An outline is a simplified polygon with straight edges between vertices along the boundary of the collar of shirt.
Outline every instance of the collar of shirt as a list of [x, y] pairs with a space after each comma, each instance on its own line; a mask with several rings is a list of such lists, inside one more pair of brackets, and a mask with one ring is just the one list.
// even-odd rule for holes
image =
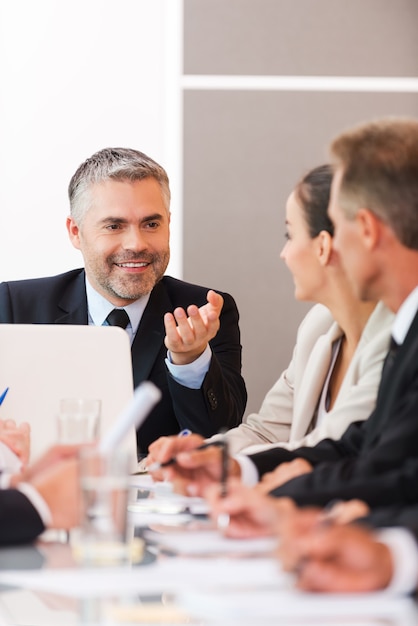
[[402, 304], [396, 315], [392, 329], [392, 336], [399, 346], [403, 343], [418, 309], [418, 285], [409, 295]]
[[[91, 285], [86, 276], [86, 288], [88, 312], [88, 319], [89, 325], [102, 326], [106, 320], [107, 315], [116, 307], [95, 290]], [[126, 329], [132, 343], [138, 329], [142, 316], [150, 297], [150, 293], [124, 307], [129, 317], [130, 322]]]

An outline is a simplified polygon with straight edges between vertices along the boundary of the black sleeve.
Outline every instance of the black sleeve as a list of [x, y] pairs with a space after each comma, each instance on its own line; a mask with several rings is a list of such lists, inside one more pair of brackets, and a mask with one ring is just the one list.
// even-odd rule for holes
[[7, 283], [0, 283], [0, 323], [13, 323], [13, 318], [11, 302], [9, 289]]
[[[380, 428], [370, 445], [361, 447], [359, 454], [345, 456], [338, 460], [322, 462], [315, 466], [314, 472], [293, 479], [272, 492], [276, 497], [287, 496], [291, 497], [301, 505], [309, 504], [324, 505], [333, 499], [347, 500], [353, 498], [359, 498], [365, 501], [372, 507], [384, 506], [399, 503], [407, 503], [416, 498], [418, 479], [418, 377], [415, 371], [403, 393], [399, 393], [397, 401], [391, 406], [390, 415], [385, 424], [380, 424]], [[349, 434], [350, 427], [341, 441]], [[367, 421], [363, 427], [367, 429]], [[309, 459], [307, 454], [302, 456]]]
[[0, 545], [11, 545], [31, 542], [46, 529], [38, 513], [29, 500], [24, 494], [15, 489], [0, 490]]
[[249, 457], [257, 468], [260, 477], [265, 473], [272, 471], [279, 465], [284, 462], [288, 462], [298, 458], [303, 458], [315, 467], [324, 462], [333, 463], [349, 458], [359, 454], [364, 436], [364, 422], [360, 421], [351, 424], [340, 440], [325, 439], [312, 447], [303, 447], [293, 450], [289, 450], [282, 448], [273, 448], [254, 454]]

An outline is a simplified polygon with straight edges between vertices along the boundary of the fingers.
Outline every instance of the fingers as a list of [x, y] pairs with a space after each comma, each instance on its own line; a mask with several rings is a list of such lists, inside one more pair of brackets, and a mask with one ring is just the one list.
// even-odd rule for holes
[[66, 459], [46, 468], [30, 481], [47, 503], [52, 516], [51, 528], [70, 529], [79, 523], [80, 505], [79, 476], [79, 465], [77, 459], [73, 458], [66, 458]]
[[[207, 488], [204, 493], [210, 507], [210, 514], [220, 530], [227, 536], [233, 538], [246, 538], [264, 536], [273, 534], [278, 514], [275, 499], [261, 495], [253, 489], [245, 486], [232, 478], [228, 484], [228, 492], [226, 496], [222, 496], [219, 484]], [[227, 524], [223, 523], [228, 520]]]
[[164, 318], [166, 329], [167, 337], [180, 347], [181, 343], [187, 346], [193, 345], [194, 342], [206, 339], [213, 322], [218, 320], [218, 314], [214, 311], [209, 311], [203, 307], [200, 309], [195, 305], [190, 305], [187, 309], [187, 314], [184, 309], [179, 307], [174, 310], [173, 314], [167, 313]]
[[204, 450], [194, 450], [191, 448], [186, 452], [180, 452], [176, 455], [177, 463], [181, 467], [189, 469], [205, 468], [213, 474], [215, 479], [219, 479], [221, 475], [221, 452], [218, 447], [212, 446], [214, 447], [209, 447]]
[[364, 585], [365, 585], [364, 577], [360, 576], [357, 572], [345, 571], [339, 564], [325, 561], [309, 561], [300, 568], [297, 584], [299, 588], [307, 591], [326, 592], [350, 592], [365, 591]]
[[363, 501], [356, 499], [345, 502], [338, 502], [331, 508], [327, 514], [334, 521], [339, 524], [347, 524], [359, 518], [367, 516], [369, 514], [370, 510], [369, 506]]
[[207, 294], [208, 302], [199, 308], [193, 304], [187, 307], [187, 311], [180, 307], [176, 308], [173, 313], [166, 313], [164, 317], [165, 331], [166, 331], [165, 344], [171, 355], [173, 363], [181, 365], [192, 361], [199, 357], [205, 350], [210, 340], [215, 336], [219, 329], [220, 323], [219, 318], [223, 303], [223, 297], [211, 290]]
[[186, 437], [179, 437], [175, 436], [167, 437], [161, 437], [150, 445], [148, 459], [152, 460], [152, 462], [164, 463], [178, 454], [184, 451], [192, 450], [200, 446], [204, 440], [202, 436], [195, 434], [191, 434]]
[[28, 423], [24, 422], [17, 426], [15, 420], [2, 420], [0, 426], [0, 441], [2, 441], [17, 455], [24, 466], [28, 463], [30, 452], [30, 427]]
[[261, 479], [254, 488], [261, 493], [266, 494], [273, 490], [276, 486], [276, 478], [274, 472], [268, 472], [263, 475]]
[[59, 444], [53, 446], [30, 467], [27, 471], [27, 479], [34, 478], [37, 474], [42, 472], [52, 466], [58, 461], [77, 457], [81, 448], [85, 447], [86, 443], [82, 445], [78, 444], [66, 445]]
[[354, 567], [338, 560], [311, 560], [304, 563], [299, 572], [297, 586], [303, 590], [319, 592], [346, 593], [369, 592], [386, 588], [390, 582], [393, 572], [393, 565], [390, 559], [388, 547], [384, 546], [384, 551], [380, 553], [378, 559], [370, 562], [369, 567], [363, 569]]
[[312, 471], [312, 465], [304, 459], [300, 458], [297, 458], [292, 461], [281, 463], [277, 468], [277, 469], [267, 475], [265, 484], [260, 487], [261, 490], [266, 490], [270, 491], [275, 488], [276, 488], [297, 477]]
[[219, 317], [222, 309], [224, 300], [222, 296], [213, 290], [209, 290], [207, 296], [209, 306], [202, 307], [205, 311], [209, 319], [213, 320]]

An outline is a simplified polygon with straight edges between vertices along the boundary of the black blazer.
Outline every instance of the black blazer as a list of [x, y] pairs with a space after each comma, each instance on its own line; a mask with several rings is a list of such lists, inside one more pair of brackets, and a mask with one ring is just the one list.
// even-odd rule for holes
[[380, 385], [375, 409], [367, 421], [352, 423], [340, 440], [325, 439], [312, 448], [305, 447], [290, 451], [278, 448], [251, 455], [260, 475], [273, 469], [282, 462], [302, 456], [314, 466], [313, 472], [293, 479], [272, 492], [276, 497], [289, 496], [301, 505], [313, 504], [324, 505], [333, 499], [361, 498], [373, 507], [404, 503], [418, 502], [418, 312], [402, 345], [398, 350], [389, 380]]
[[[207, 288], [188, 283], [166, 276], [154, 287], [140, 323], [132, 348], [133, 375], [135, 387], [144, 380], [151, 380], [161, 389], [163, 396], [137, 434], [139, 455], [146, 453], [149, 445], [160, 436], [177, 434], [181, 429], [187, 428], [206, 437], [213, 435], [223, 428], [232, 428], [241, 422], [247, 399], [245, 384], [241, 374], [241, 352], [238, 310], [232, 297], [223, 292], [224, 304], [220, 318], [220, 329], [210, 345], [213, 353], [209, 370], [200, 389], [189, 389], [175, 382], [168, 372], [165, 364], [166, 350], [164, 343], [165, 333], [163, 317], [166, 312], [171, 312], [177, 307], [186, 307], [191, 304], [201, 306], [206, 303]], [[10, 282], [0, 284], [0, 323], [79, 324], [88, 324], [88, 317], [84, 270], [78, 269], [54, 277]]]
[[5, 489], [0, 491], [0, 545], [10, 545], [22, 543], [27, 543], [32, 541], [45, 530], [42, 520], [32, 504], [24, 494], [15, 489]]

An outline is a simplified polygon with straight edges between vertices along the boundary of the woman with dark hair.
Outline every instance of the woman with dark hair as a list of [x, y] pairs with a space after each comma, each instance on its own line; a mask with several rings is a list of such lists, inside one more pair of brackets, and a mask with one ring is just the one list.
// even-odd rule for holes
[[325, 438], [339, 439], [351, 422], [367, 419], [374, 407], [383, 360], [387, 351], [393, 314], [379, 302], [361, 302], [355, 294], [333, 247], [333, 225], [327, 213], [333, 172], [330, 165], [323, 165], [308, 172], [295, 187], [286, 203], [286, 242], [280, 254], [294, 278], [296, 300], [317, 302], [300, 324], [292, 361], [266, 396], [258, 413], [249, 415], [240, 426], [226, 433], [232, 455], [238, 452], [252, 453], [269, 445], [293, 449], [304, 445], [311, 446]]
[[[251, 453], [277, 446], [293, 449], [303, 446], [312, 446], [326, 438], [339, 439], [352, 422], [364, 420], [370, 415], [374, 407], [384, 358], [388, 350], [393, 314], [381, 303], [360, 301], [347, 278], [337, 253], [333, 249], [333, 225], [327, 214], [333, 172], [329, 165], [323, 165], [308, 172], [295, 187], [286, 204], [286, 240], [281, 255], [293, 276], [296, 299], [316, 303], [304, 318], [298, 330], [296, 343], [290, 364], [266, 396], [258, 413], [249, 414], [241, 425], [225, 433], [230, 454]], [[195, 435], [184, 438], [162, 438], [151, 444], [147, 464], [163, 461], [181, 451], [198, 446], [204, 438]], [[285, 471], [288, 479], [305, 471], [296, 460]], [[275, 486], [276, 476], [267, 473], [262, 489], [267, 491]]]

